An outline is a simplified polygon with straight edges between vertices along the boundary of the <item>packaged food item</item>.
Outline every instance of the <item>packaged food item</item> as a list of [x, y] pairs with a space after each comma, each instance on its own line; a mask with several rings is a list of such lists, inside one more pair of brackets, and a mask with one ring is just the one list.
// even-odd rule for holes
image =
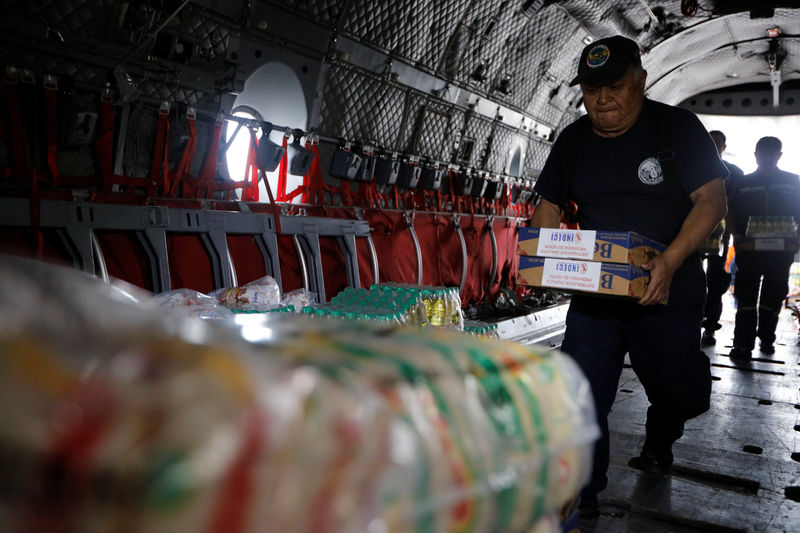
[[[588, 475], [593, 440], [598, 436], [588, 384], [572, 360], [560, 353], [459, 333], [448, 327], [402, 328], [374, 319], [341, 321], [303, 313], [240, 313], [231, 321], [201, 321], [153, 304], [119, 301], [101, 281], [67, 269], [0, 260], [0, 416], [6, 423], [0, 426], [0, 519], [14, 533], [58, 526], [58, 530], [102, 533], [115, 523], [134, 533], [252, 533], [277, 530], [282, 533], [447, 532], [483, 533], [527, 530], [549, 524], [559, 509], [574, 499]], [[16, 306], [13, 296], [25, 295], [26, 303]]]
[[270, 276], [265, 276], [238, 287], [218, 289], [209, 294], [215, 297], [220, 304], [230, 309], [241, 310], [266, 311], [281, 305], [281, 298], [280, 289], [275, 279]]
[[312, 306], [316, 301], [316, 294], [313, 292], [303, 288], [285, 293], [281, 299], [281, 304], [285, 307], [292, 306], [295, 312], [301, 312], [302, 309], [307, 306]]
[[650, 272], [634, 265], [615, 263], [602, 263], [590, 261], [580, 261], [528, 256], [520, 256], [518, 279], [518, 284], [559, 289], [570, 292], [584, 292], [638, 299], [644, 296], [650, 279]]
[[585, 260], [601, 262], [630, 264], [639, 266], [665, 249], [665, 245], [634, 232], [628, 232], [539, 228], [533, 227], [520, 227], [517, 254], [525, 256], [549, 257], [563, 259]]

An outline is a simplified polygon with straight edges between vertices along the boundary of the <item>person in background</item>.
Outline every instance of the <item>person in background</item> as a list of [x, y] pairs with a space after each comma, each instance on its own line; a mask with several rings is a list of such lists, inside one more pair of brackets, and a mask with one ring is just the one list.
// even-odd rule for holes
[[[721, 328], [719, 321], [722, 310], [722, 297], [729, 288], [731, 281], [731, 274], [726, 271], [725, 265], [728, 249], [729, 233], [726, 228], [724, 219], [715, 228], [712, 233], [701, 246], [701, 250], [706, 261], [706, 275], [707, 293], [702, 326], [704, 330], [701, 341], [703, 345], [710, 346], [716, 344], [715, 332]], [[743, 176], [743, 171], [737, 166], [722, 159], [729, 172], [729, 177], [725, 180], [726, 192], [730, 186]], [[721, 158], [726, 146], [726, 136], [720, 130], [713, 130], [709, 132]]]
[[[619, 35], [594, 42], [583, 49], [572, 85], [580, 84], [587, 113], [560, 132], [534, 188], [541, 198], [530, 221], [532, 227], [558, 228], [563, 214], [570, 213], [584, 230], [634, 231], [669, 246], [642, 266], [651, 276], [644, 296], [639, 301], [607, 299], [589, 294], [574, 294], [566, 319], [566, 330], [561, 349], [576, 361], [591, 384], [601, 436], [595, 445], [592, 477], [581, 492], [581, 514], [586, 520], [600, 515], [598, 495], [608, 484], [609, 438], [608, 416], [615, 398], [626, 352], [649, 398], [644, 442], [640, 455], [631, 459], [629, 466], [663, 476], [673, 463], [672, 444], [683, 435], [684, 422], [705, 412], [709, 407], [711, 385], [710, 362], [699, 346], [705, 294], [705, 279], [698, 247], [726, 213], [723, 179], [728, 175], [705, 128], [692, 112], [646, 99], [644, 94], [647, 72], [643, 69], [637, 43]], [[668, 297], [668, 305], [659, 304]]]
[[735, 240], [737, 273], [735, 278], [734, 293], [738, 302], [735, 322], [733, 347], [729, 355], [732, 360], [750, 360], [757, 336], [760, 340], [760, 352], [770, 355], [774, 353], [775, 333], [782, 302], [787, 293], [789, 273], [796, 249], [791, 245], [787, 247], [784, 239], [753, 240], [759, 235], [768, 238], [786, 232], [795, 234], [792, 240], [796, 242], [796, 224], [800, 219], [800, 176], [778, 169], [778, 163], [782, 154], [782, 143], [777, 137], [768, 136], [759, 139], [754, 150], [758, 170], [739, 179], [730, 186], [729, 210], [726, 222]]

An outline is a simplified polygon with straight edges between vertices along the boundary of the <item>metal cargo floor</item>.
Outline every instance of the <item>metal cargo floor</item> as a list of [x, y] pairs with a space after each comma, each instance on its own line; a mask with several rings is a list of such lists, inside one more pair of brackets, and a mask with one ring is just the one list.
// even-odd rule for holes
[[732, 295], [725, 294], [722, 328], [717, 334], [717, 344], [704, 349], [711, 359], [713, 380], [711, 410], [686, 424], [684, 437], [674, 445], [675, 464], [671, 473], [663, 478], [627, 467], [628, 459], [638, 454], [644, 439], [644, 417], [648, 403], [643, 388], [628, 364], [623, 371], [618, 394], [610, 417], [611, 439], [611, 462], [608, 487], [600, 496], [603, 513], [597, 520], [582, 522], [582, 533], [652, 533], [710, 531], [733, 532], [800, 532], [800, 351], [797, 328], [788, 309], [782, 310], [775, 355], [767, 356], [754, 349], [752, 363], [735, 364], [729, 358], [735, 312]]

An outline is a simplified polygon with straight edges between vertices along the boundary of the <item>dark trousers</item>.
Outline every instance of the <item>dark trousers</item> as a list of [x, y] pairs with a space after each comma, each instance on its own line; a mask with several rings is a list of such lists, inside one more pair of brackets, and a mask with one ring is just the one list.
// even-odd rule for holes
[[756, 335], [765, 344], [772, 344], [775, 340], [775, 334], [782, 303], [787, 294], [789, 274], [794, 255], [786, 252], [759, 252], [737, 251], [736, 259], [737, 267], [734, 290], [738, 303], [736, 315], [733, 342], [734, 346], [750, 349], [754, 348]]
[[706, 279], [707, 293], [702, 327], [709, 331], [715, 331], [721, 328], [719, 321], [722, 311], [722, 297], [729, 288], [731, 281], [731, 275], [725, 271], [725, 259], [717, 254], [709, 254], [706, 258], [707, 262], [706, 269]]
[[697, 259], [697, 272], [692, 277], [673, 284], [670, 295], [670, 304], [644, 307], [632, 302], [585, 296], [574, 296], [566, 320], [567, 329], [561, 349], [575, 360], [589, 380], [594, 398], [597, 420], [602, 435], [595, 444], [592, 477], [583, 490], [584, 497], [595, 496], [607, 486], [607, 471], [609, 463], [609, 434], [608, 419], [616, 394], [625, 354], [629, 354], [633, 370], [640, 379], [651, 405], [647, 411], [645, 450], [658, 453], [670, 451], [672, 443], [683, 435], [683, 423], [709, 409], [711, 382], [709, 358], [700, 350], [700, 329], [703, 308], [705, 279]]

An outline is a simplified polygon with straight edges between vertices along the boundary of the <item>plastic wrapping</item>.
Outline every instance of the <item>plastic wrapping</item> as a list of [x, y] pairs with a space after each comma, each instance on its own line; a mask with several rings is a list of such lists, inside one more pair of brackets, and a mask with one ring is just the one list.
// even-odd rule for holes
[[282, 306], [292, 306], [295, 312], [300, 312], [305, 307], [312, 306], [316, 301], [316, 293], [303, 288], [285, 293], [281, 299]]
[[280, 289], [275, 279], [270, 276], [266, 276], [237, 287], [219, 289], [210, 293], [222, 305], [233, 310], [265, 311], [281, 306], [281, 298]]
[[[113, 298], [109, 287], [76, 272], [0, 259], [0, 415], [5, 422], [0, 428], [0, 520], [11, 532], [58, 531], [104, 532], [124, 523], [126, 531], [167, 533], [193, 531], [216, 533], [415, 531], [514, 532], [551, 521], [554, 513], [575, 496], [589, 474], [591, 445], [597, 434], [588, 384], [572, 361], [559, 353], [455, 333], [445, 328], [409, 329], [371, 321], [344, 323], [288, 313], [241, 314], [233, 321], [204, 321]], [[24, 305], [10, 295], [25, 296]]]
[[213, 318], [232, 318], [233, 314], [228, 308], [221, 305], [215, 297], [190, 289], [176, 289], [157, 294], [151, 300], [141, 302], [146, 306], [157, 306], [177, 310], [188, 316], [210, 319]]

